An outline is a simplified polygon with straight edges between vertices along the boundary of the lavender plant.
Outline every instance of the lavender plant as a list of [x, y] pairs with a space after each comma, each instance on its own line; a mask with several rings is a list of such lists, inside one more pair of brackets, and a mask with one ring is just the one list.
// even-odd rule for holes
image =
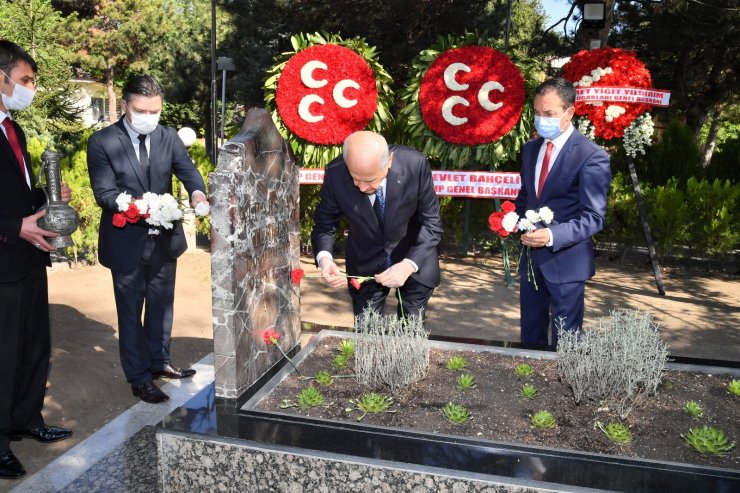
[[668, 347], [660, 338], [657, 325], [653, 321], [650, 313], [636, 310], [613, 311], [609, 317], [598, 319], [591, 329], [580, 332], [562, 330], [562, 319], [559, 324], [557, 352], [559, 375], [571, 387], [576, 404], [585, 399], [613, 401], [620, 418], [625, 419], [635, 406], [651, 395], [655, 394], [668, 358]]
[[393, 395], [398, 395], [402, 389], [426, 376], [429, 364], [428, 334], [424, 329], [421, 317], [411, 316], [402, 321], [393, 315], [383, 315], [366, 309], [360, 316], [356, 317], [355, 328], [357, 335], [355, 343], [355, 372], [360, 383], [372, 389], [387, 388]]

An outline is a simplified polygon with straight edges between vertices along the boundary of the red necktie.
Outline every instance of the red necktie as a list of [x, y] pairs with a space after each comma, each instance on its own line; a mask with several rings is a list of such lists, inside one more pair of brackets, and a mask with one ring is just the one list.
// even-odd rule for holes
[[553, 148], [553, 143], [548, 140], [545, 154], [543, 160], [540, 173], [537, 192], [538, 199], [541, 195], [549, 170], [550, 161]]
[[10, 145], [13, 150], [18, 161], [23, 175], [25, 179], [26, 173], [23, 156], [20, 144], [14, 127], [10, 119], [6, 117], [2, 122], [6, 130], [6, 134]]

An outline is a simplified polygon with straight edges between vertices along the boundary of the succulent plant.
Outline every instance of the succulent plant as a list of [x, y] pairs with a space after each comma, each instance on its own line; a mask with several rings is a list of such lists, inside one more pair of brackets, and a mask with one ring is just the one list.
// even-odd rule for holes
[[455, 371], [461, 371], [465, 369], [467, 365], [467, 362], [465, 358], [460, 356], [452, 356], [447, 362], [446, 368]]
[[334, 384], [334, 380], [330, 373], [324, 370], [320, 370], [316, 375], [315, 379], [317, 383], [324, 386], [328, 386]]
[[738, 380], [732, 379], [726, 386], [726, 388], [727, 392], [731, 394], [736, 396], [740, 396], [740, 380]]
[[611, 441], [619, 445], [625, 445], [632, 442], [632, 434], [629, 428], [622, 423], [612, 422], [604, 426], [601, 422], [597, 421], [595, 427], [599, 428]]
[[451, 402], [444, 406], [442, 411], [448, 420], [456, 424], [461, 424], [469, 421], [472, 417], [469, 411], [463, 406]]
[[524, 384], [520, 390], [519, 394], [521, 398], [530, 399], [534, 399], [538, 393], [537, 389], [533, 385], [529, 384]]
[[298, 406], [302, 408], [315, 407], [319, 406], [324, 403], [324, 397], [322, 393], [314, 387], [310, 386], [303, 389], [299, 394], [297, 400]]
[[515, 368], [515, 372], [518, 378], [523, 378], [530, 377], [534, 373], [534, 369], [530, 365], [525, 363], [520, 363]]
[[340, 347], [339, 348], [340, 354], [345, 356], [346, 358], [350, 358], [354, 356], [355, 350], [355, 346], [354, 341], [347, 339], [342, 339], [340, 343]]
[[339, 354], [334, 357], [332, 364], [335, 368], [346, 368], [347, 366], [347, 358], [344, 354]]
[[699, 418], [703, 416], [703, 410], [697, 402], [693, 401], [687, 401], [684, 407], [684, 411], [692, 417], [695, 418]]
[[[359, 399], [355, 400], [351, 400], [349, 402], [364, 413], [356, 419], [360, 421], [369, 413], [375, 414], [384, 412], [393, 413], [396, 411], [387, 409], [393, 404], [393, 398], [391, 397], [376, 393], [366, 393], [361, 395]], [[351, 411], [354, 409], [349, 407], [346, 411]]]
[[475, 379], [472, 375], [468, 374], [463, 374], [458, 377], [457, 382], [457, 388], [462, 389], [468, 389], [476, 387]]
[[543, 410], [537, 412], [530, 416], [531, 423], [533, 428], [550, 429], [554, 428], [558, 425], [554, 417], [550, 412]]
[[700, 428], [690, 428], [689, 432], [685, 435], [681, 434], [681, 436], [688, 445], [697, 451], [703, 454], [712, 454], [718, 456], [723, 456], [735, 447], [735, 442], [729, 442], [723, 431], [705, 425]]

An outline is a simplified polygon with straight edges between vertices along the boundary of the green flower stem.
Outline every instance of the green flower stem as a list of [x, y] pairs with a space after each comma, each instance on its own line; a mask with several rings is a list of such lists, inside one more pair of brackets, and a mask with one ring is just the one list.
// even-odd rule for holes
[[300, 377], [305, 379], [306, 377], [303, 376], [296, 366], [292, 360], [284, 351], [278, 343], [278, 341], [274, 338], [270, 338], [271, 342], [281, 353], [287, 360], [295, 370], [296, 372]]
[[399, 306], [399, 310], [401, 315], [401, 319], [404, 324], [407, 324], [408, 322], [404, 313], [403, 308], [402, 296], [401, 295], [400, 288], [396, 288], [396, 295], [398, 300]]

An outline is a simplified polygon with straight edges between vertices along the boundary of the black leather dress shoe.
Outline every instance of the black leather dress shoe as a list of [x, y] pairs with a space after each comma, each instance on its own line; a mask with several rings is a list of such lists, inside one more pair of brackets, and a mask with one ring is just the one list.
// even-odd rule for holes
[[49, 443], [64, 440], [68, 438], [72, 435], [72, 431], [68, 429], [51, 426], [45, 424], [40, 426], [26, 430], [15, 430], [11, 432], [11, 440], [19, 440], [22, 438], [32, 438], [42, 443]]
[[143, 401], [149, 403], [160, 403], [169, 400], [169, 396], [162, 391], [150, 381], [141, 385], [136, 386], [132, 385], [133, 395], [137, 396]]
[[26, 473], [23, 467], [11, 451], [1, 455], [0, 456], [0, 478], [9, 479], [15, 479], [23, 477]]
[[168, 364], [164, 369], [157, 371], [152, 371], [153, 378], [159, 378], [178, 379], [187, 378], [192, 376], [197, 372], [190, 368], [183, 369], [174, 367]]

